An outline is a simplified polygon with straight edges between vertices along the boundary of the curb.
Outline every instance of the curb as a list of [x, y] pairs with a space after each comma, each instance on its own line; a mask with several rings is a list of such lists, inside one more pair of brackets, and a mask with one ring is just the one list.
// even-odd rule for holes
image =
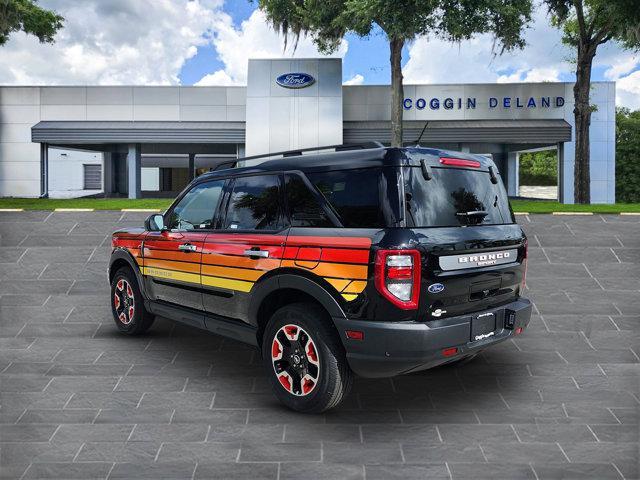
[[640, 212], [620, 212], [620, 215], [623, 216], [640, 216]]
[[91, 212], [95, 211], [95, 209], [89, 208], [55, 208], [54, 211], [59, 212]]
[[25, 210], [21, 208], [0, 208], [0, 212], [21, 212]]
[[592, 212], [575, 212], [564, 211], [560, 212], [552, 212], [552, 215], [584, 215], [582, 216], [589, 215], [594, 215], [594, 213]]
[[129, 208], [125, 208], [120, 210], [123, 212], [159, 212], [162, 210], [158, 209], [143, 209]]
[[515, 215], [529, 215], [529, 212], [514, 212]]

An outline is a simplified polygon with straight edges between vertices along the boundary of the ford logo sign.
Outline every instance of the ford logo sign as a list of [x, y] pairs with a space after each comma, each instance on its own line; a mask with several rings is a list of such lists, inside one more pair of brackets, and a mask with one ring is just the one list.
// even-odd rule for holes
[[309, 74], [303, 73], [288, 73], [281, 75], [276, 78], [276, 83], [281, 86], [285, 88], [290, 88], [294, 89], [303, 88], [307, 87], [315, 83], [315, 78]]
[[437, 284], [433, 284], [428, 287], [428, 292], [436, 294], [442, 292], [445, 288], [443, 284], [439, 283], [435, 283]]

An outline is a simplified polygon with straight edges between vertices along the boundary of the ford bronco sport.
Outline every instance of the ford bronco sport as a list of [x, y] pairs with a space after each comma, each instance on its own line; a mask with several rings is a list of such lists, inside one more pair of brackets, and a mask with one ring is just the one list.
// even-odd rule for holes
[[522, 332], [530, 320], [531, 303], [522, 297], [527, 263], [527, 241], [512, 212], [495, 163], [486, 157], [424, 148], [342, 147], [323, 153], [288, 152], [267, 157], [242, 159], [243, 166], [206, 173], [192, 182], [165, 213], [149, 216], [144, 227], [115, 231], [109, 272], [112, 309], [117, 328], [126, 335], [145, 333], [158, 315], [257, 346], [276, 396], [287, 406], [297, 411], [318, 412], [337, 406], [350, 389], [354, 373], [366, 377], [391, 377], [469, 358], [486, 348]]

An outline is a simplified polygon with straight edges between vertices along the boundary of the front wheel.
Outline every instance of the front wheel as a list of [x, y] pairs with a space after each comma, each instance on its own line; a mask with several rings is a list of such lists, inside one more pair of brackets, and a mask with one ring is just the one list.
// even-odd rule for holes
[[147, 311], [144, 306], [144, 300], [141, 293], [135, 276], [130, 268], [124, 267], [118, 270], [114, 276], [111, 283], [111, 303], [114, 320], [119, 331], [124, 334], [131, 335], [138, 335], [147, 331], [151, 326], [154, 321], [154, 316]]
[[319, 413], [337, 406], [348, 393], [352, 385], [353, 375], [347, 363], [343, 347], [331, 323], [331, 319], [325, 312], [315, 305], [298, 303], [285, 306], [276, 311], [268, 322], [263, 336], [262, 353], [266, 370], [275, 393], [279, 400], [288, 407], [297, 411], [309, 413]]

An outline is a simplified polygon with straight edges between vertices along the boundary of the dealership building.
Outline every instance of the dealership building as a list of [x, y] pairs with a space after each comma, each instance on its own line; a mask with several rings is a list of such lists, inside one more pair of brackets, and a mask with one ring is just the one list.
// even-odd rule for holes
[[[249, 61], [247, 87], [140, 86], [0, 87], [0, 197], [78, 196], [87, 195], [142, 197], [174, 196], [195, 176], [246, 156], [347, 143], [390, 142], [391, 90], [389, 86], [342, 85], [341, 59], [262, 59]], [[404, 85], [404, 142], [412, 146], [428, 121], [420, 145], [488, 155], [496, 162], [511, 196], [518, 196], [519, 154], [526, 151], [555, 150], [558, 161], [558, 198], [565, 203], [573, 203], [574, 132], [572, 83]], [[615, 203], [615, 82], [593, 82], [590, 100], [595, 106], [590, 129], [591, 171], [591, 198], [594, 203]]]

